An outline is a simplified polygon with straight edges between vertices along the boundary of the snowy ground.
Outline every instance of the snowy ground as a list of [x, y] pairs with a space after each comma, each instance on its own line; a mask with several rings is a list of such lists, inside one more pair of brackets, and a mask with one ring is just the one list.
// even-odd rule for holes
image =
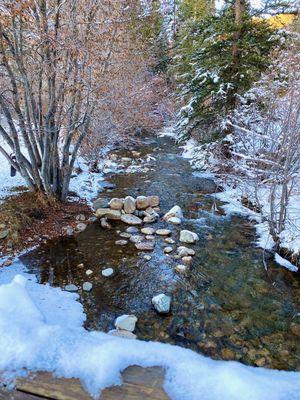
[[[235, 214], [247, 217], [255, 221], [258, 238], [257, 245], [268, 250], [272, 250], [274, 246], [274, 242], [269, 232], [268, 224], [264, 217], [268, 215], [269, 211], [269, 201], [270, 191], [268, 187], [264, 186], [259, 189], [258, 195], [261, 207], [261, 213], [257, 213], [242, 205], [241, 198], [247, 198], [254, 204], [256, 203], [255, 192], [255, 188], [251, 186], [251, 182], [238, 182], [230, 183], [223, 180], [219, 180], [219, 184], [223, 187], [224, 191], [215, 195], [217, 198], [226, 204], [222, 207], [227, 214]], [[299, 178], [299, 184], [295, 186], [293, 193], [290, 199], [287, 211], [287, 221], [286, 226], [280, 237], [282, 247], [288, 249], [293, 253], [300, 254], [300, 176]], [[218, 162], [209, 150], [209, 146], [205, 145], [198, 145], [194, 139], [189, 139], [183, 147], [183, 157], [188, 158], [196, 174], [202, 171], [201, 174], [208, 172], [210, 176], [214, 177], [214, 173], [218, 165]], [[297, 271], [297, 267], [292, 264], [275, 253], [275, 261], [285, 267], [293, 271]]]
[[36, 283], [34, 276], [26, 274], [24, 266], [17, 260], [13, 265], [0, 270], [0, 370], [5, 372], [5, 379], [10, 385], [16, 376], [25, 375], [25, 370], [53, 372], [56, 376], [79, 378], [87, 390], [95, 397], [103, 387], [120, 384], [120, 372], [129, 365], [152, 366], [161, 366], [166, 369], [165, 388], [172, 399], [182, 400], [299, 400], [300, 384], [300, 373], [269, 370], [261, 368], [248, 367], [239, 363], [215, 361], [200, 355], [190, 350], [170, 345], [117, 338], [101, 332], [87, 331], [82, 327], [85, 318], [81, 304], [77, 300], [78, 296], [49, 286]]
[[[51, 371], [57, 376], [79, 378], [88, 391], [95, 396], [105, 387], [120, 383], [120, 372], [128, 366], [136, 364], [142, 366], [162, 366], [166, 369], [165, 388], [172, 399], [179, 400], [294, 400], [299, 399], [300, 385], [300, 373], [290, 372], [282, 372], [260, 368], [248, 367], [236, 362], [213, 361], [192, 351], [175, 346], [151, 342], [135, 341], [114, 337], [101, 332], [87, 331], [83, 328], [85, 317], [82, 306], [78, 301], [78, 295], [45, 285], [38, 284], [34, 276], [28, 274], [20, 261], [16, 259], [13, 264], [0, 270], [0, 370], [5, 372], [5, 383], [12, 384], [14, 378], [25, 374], [25, 371]], [[73, 179], [71, 188], [88, 200], [94, 197], [94, 188], [99, 189], [99, 183], [103, 178], [103, 174], [90, 174], [82, 161], [78, 160], [83, 172]], [[103, 166], [103, 173], [118, 166], [110, 161]], [[138, 164], [122, 167], [122, 170], [133, 171], [140, 168]], [[7, 188], [5, 193], [15, 184], [7, 179]]]

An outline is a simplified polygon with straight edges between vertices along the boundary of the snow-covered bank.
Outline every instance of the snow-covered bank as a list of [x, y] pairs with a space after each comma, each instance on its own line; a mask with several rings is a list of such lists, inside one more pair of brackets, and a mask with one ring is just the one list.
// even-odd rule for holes
[[[195, 173], [207, 173], [216, 180], [217, 184], [223, 188], [222, 192], [215, 194], [216, 198], [225, 203], [222, 207], [227, 214], [237, 214], [248, 218], [254, 221], [257, 233], [257, 245], [265, 249], [270, 250], [274, 249], [275, 245], [273, 238], [272, 238], [267, 220], [270, 212], [270, 189], [267, 184], [257, 187], [257, 182], [249, 180], [240, 180], [230, 175], [228, 179], [224, 179], [226, 174], [220, 174], [220, 162], [214, 152], [214, 144], [208, 145], [199, 145], [194, 139], [190, 139], [183, 145], [183, 157], [188, 158]], [[298, 255], [300, 252], [300, 178], [299, 176], [299, 184], [296, 184], [289, 201], [287, 209], [287, 216], [285, 228], [280, 234], [279, 238], [281, 247], [287, 249], [292, 253]], [[245, 206], [245, 198], [253, 205], [257, 204], [257, 198], [259, 201], [260, 211], [255, 211]], [[290, 263], [288, 269], [296, 271], [297, 267]], [[287, 268], [287, 262], [282, 261], [280, 264]], [[278, 262], [279, 258], [277, 256], [274, 261]]]
[[13, 378], [24, 374], [24, 369], [31, 371], [42, 370], [52, 372], [57, 376], [79, 378], [92, 395], [96, 396], [100, 390], [109, 385], [120, 384], [120, 372], [128, 366], [135, 364], [145, 367], [159, 365], [166, 369], [165, 389], [172, 399], [191, 400], [293, 400], [299, 399], [300, 385], [300, 373], [269, 370], [245, 366], [236, 362], [213, 361], [189, 350], [170, 345], [150, 342], [134, 341], [119, 338], [95, 331], [88, 332], [81, 326], [85, 318], [81, 305], [76, 301], [77, 295], [65, 292], [58, 288], [37, 284], [33, 276], [27, 275], [20, 263], [16, 262], [13, 266], [0, 270], [0, 353], [0, 370], [5, 372], [6, 382], [12, 382]]

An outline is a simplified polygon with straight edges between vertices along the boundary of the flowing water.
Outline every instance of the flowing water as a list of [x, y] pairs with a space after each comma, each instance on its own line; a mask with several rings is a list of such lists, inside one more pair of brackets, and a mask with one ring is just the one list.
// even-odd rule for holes
[[[23, 257], [23, 261], [31, 271], [37, 274], [40, 282], [63, 287], [68, 283], [73, 283], [81, 287], [83, 282], [89, 281], [94, 284], [91, 292], [78, 291], [87, 316], [86, 328], [108, 331], [112, 329], [115, 318], [122, 314], [135, 314], [138, 318], [136, 333], [140, 339], [172, 343], [189, 348], [217, 359], [233, 359], [248, 364], [288, 370], [300, 370], [300, 339], [291, 330], [291, 324], [297, 323], [297, 314], [300, 310], [300, 279], [268, 260], [268, 272], [263, 268], [261, 250], [255, 247], [255, 231], [250, 222], [239, 217], [228, 217], [219, 212], [212, 213], [213, 198], [208, 193], [215, 191], [212, 181], [194, 176], [187, 160], [180, 157], [177, 147], [170, 138], [148, 138], [134, 150], [139, 151], [144, 161], [142, 170], [134, 172], [112, 173], [105, 176], [110, 185], [102, 186], [100, 196], [104, 198], [144, 195], [159, 195], [161, 199], [161, 209], [164, 213], [177, 203], [184, 211], [185, 219], [180, 227], [172, 227], [161, 221], [150, 226], [156, 227], [169, 227], [178, 244], [179, 229], [189, 229], [198, 233], [200, 240], [196, 245], [191, 245], [196, 252], [192, 265], [186, 274], [177, 274], [174, 267], [179, 263], [172, 255], [164, 255], [163, 249], [166, 245], [163, 238], [157, 236], [155, 250], [151, 253], [152, 259], [147, 262], [143, 256], [147, 253], [139, 252], [132, 243], [123, 246], [116, 245], [115, 241], [122, 238], [118, 235], [128, 227], [116, 221], [111, 230], [102, 229], [97, 221], [77, 236], [49, 242]], [[163, 292], [172, 296], [172, 308], [168, 315], [162, 316], [157, 314], [151, 304], [152, 296]], [[110, 266], [116, 271], [111, 278], [102, 277], [101, 270]], [[90, 268], [94, 273], [88, 278], [84, 272]], [[122, 156], [133, 157], [129, 149]], [[148, 154], [155, 157], [144, 164]]]

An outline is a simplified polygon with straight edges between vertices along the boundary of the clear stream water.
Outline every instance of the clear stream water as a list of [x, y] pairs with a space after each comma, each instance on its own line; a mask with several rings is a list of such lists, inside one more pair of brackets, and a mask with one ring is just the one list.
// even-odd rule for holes
[[[78, 291], [87, 315], [86, 328], [107, 331], [113, 328], [114, 319], [121, 314], [135, 314], [138, 318], [136, 333], [140, 339], [168, 342], [192, 349], [216, 359], [237, 360], [247, 364], [287, 370], [300, 370], [300, 338], [291, 332], [291, 323], [297, 322], [297, 314], [300, 310], [300, 279], [268, 259], [268, 273], [264, 270], [262, 262], [262, 251], [255, 247], [255, 231], [250, 222], [239, 217], [228, 217], [219, 212], [211, 212], [213, 201], [209, 194], [215, 190], [211, 181], [194, 176], [188, 161], [182, 158], [175, 143], [170, 138], [148, 138], [133, 150], [139, 151], [144, 160], [148, 154], [156, 158], [146, 163], [146, 169], [133, 173], [109, 173], [105, 178], [115, 189], [107, 189], [99, 182], [100, 197], [106, 198], [143, 195], [159, 195], [161, 199], [161, 211], [166, 212], [177, 203], [184, 211], [185, 219], [180, 227], [172, 227], [161, 221], [150, 225], [156, 228], [167, 227], [172, 230], [172, 236], [178, 243], [179, 229], [189, 229], [198, 233], [200, 240], [193, 248], [196, 252], [192, 265], [185, 275], [176, 273], [174, 268], [179, 262], [171, 255], [164, 255], [163, 248], [167, 245], [163, 238], [157, 237], [155, 249], [151, 254], [152, 258], [149, 262], [142, 257], [147, 253], [138, 251], [132, 243], [122, 246], [116, 245], [115, 241], [121, 238], [118, 232], [123, 231], [128, 227], [115, 221], [111, 230], [102, 229], [97, 221], [75, 238], [66, 238], [49, 242], [21, 258], [30, 271], [36, 273], [40, 282], [63, 287], [68, 283], [73, 283], [81, 287], [83, 282], [89, 281], [94, 284], [91, 292]], [[151, 304], [152, 297], [162, 292], [172, 295], [172, 311], [166, 316], [157, 315]], [[102, 277], [101, 270], [111, 266], [115, 271], [115, 276], [108, 278]], [[129, 150], [118, 155], [133, 157]], [[85, 272], [88, 268], [94, 271], [88, 278]]]

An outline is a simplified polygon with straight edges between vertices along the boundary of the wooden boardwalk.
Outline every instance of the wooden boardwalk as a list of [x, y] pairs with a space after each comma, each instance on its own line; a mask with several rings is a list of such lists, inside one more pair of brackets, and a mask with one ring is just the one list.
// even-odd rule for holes
[[[71, 379], [55, 378], [49, 373], [40, 372], [31, 378], [33, 379], [26, 378], [18, 379], [16, 383], [16, 389], [12, 392], [5, 389], [0, 389], [0, 400], [39, 400], [43, 399], [58, 400], [92, 400], [91, 396], [83, 389], [78, 379]], [[163, 388], [164, 374], [164, 370], [158, 367], [144, 368], [136, 366], [132, 366], [124, 370], [122, 374], [123, 382], [122, 386], [116, 386], [105, 389], [99, 399], [100, 400], [170, 400]]]

